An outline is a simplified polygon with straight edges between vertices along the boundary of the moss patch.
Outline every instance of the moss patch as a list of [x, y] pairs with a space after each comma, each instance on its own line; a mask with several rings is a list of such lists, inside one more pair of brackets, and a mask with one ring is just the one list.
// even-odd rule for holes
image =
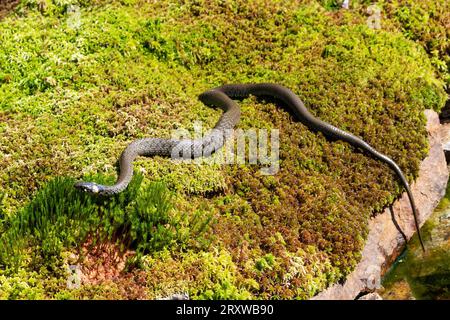
[[[421, 1], [407, 0], [402, 0], [390, 1], [382, 0], [376, 2], [376, 6], [379, 10], [381, 18], [380, 22], [382, 30], [388, 30], [394, 32], [400, 32], [407, 38], [413, 40], [422, 46], [430, 56], [430, 59], [436, 71], [446, 83], [448, 89], [450, 83], [450, 3], [445, 0], [425, 0]], [[367, 9], [372, 2], [364, 0], [360, 0], [350, 1], [350, 6], [349, 10], [343, 11], [336, 11], [342, 1], [338, 0], [322, 0], [320, 1], [328, 10], [330, 15], [337, 23], [348, 24], [357, 24], [366, 23], [368, 18], [375, 12]]]
[[[114, 177], [117, 158], [129, 141], [146, 136], [170, 137], [171, 130], [181, 127], [193, 131], [195, 121], [202, 121], [205, 127], [213, 127], [221, 113], [201, 104], [195, 97], [210, 87], [233, 82], [277, 82], [290, 88], [299, 95], [313, 114], [330, 123], [361, 137], [377, 149], [395, 160], [411, 181], [417, 174], [419, 163], [427, 154], [424, 108], [440, 109], [446, 100], [442, 80], [436, 76], [435, 64], [424, 48], [397, 30], [370, 30], [358, 10], [346, 12], [353, 19], [338, 19], [334, 7], [311, 1], [235, 1], [128, 1], [24, 0], [14, 14], [0, 21], [0, 156], [3, 216], [15, 217], [37, 191], [56, 176], [68, 176], [76, 179], [101, 172]], [[346, 143], [328, 140], [297, 122], [279, 105], [250, 98], [240, 103], [242, 110], [240, 128], [280, 129], [280, 172], [274, 176], [261, 176], [258, 166], [175, 164], [171, 160], [158, 157], [136, 161], [136, 168], [144, 173], [144, 184], [162, 180], [173, 193], [174, 214], [203, 228], [200, 217], [211, 219], [201, 237], [193, 236], [188, 244], [166, 245], [146, 251], [142, 268], [148, 272], [144, 286], [150, 298], [185, 290], [193, 298], [307, 298], [347, 275], [358, 262], [367, 232], [368, 219], [399, 195], [401, 188], [388, 167], [356, 151]], [[103, 289], [80, 289], [72, 296], [60, 287], [53, 290], [37, 287], [36, 294], [51, 298], [94, 296]], [[117, 285], [102, 296], [126, 297]], [[16, 275], [5, 266], [6, 281]], [[26, 264], [21, 267], [27, 275], [35, 268]], [[52, 270], [54, 279], [63, 279], [65, 275]], [[8, 291], [3, 296], [12, 298], [14, 289]], [[61, 250], [72, 250], [66, 243]]]

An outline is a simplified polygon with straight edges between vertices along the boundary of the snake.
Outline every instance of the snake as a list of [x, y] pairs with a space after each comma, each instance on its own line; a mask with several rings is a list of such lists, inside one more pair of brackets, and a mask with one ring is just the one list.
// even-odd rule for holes
[[242, 100], [252, 95], [258, 98], [268, 97], [277, 100], [286, 105], [298, 120], [311, 130], [315, 132], [320, 132], [330, 139], [344, 141], [368, 154], [374, 158], [388, 165], [395, 173], [406, 191], [412, 210], [415, 226], [422, 249], [425, 250], [420, 231], [417, 211], [413, 195], [407, 180], [401, 169], [394, 160], [379, 152], [366, 142], [360, 138], [319, 119], [310, 113], [302, 101], [293, 91], [282, 85], [271, 83], [250, 83], [246, 84], [228, 84], [208, 90], [199, 95], [199, 100], [208, 107], [218, 107], [224, 111], [211, 132], [199, 139], [146, 138], [133, 141], [125, 149], [119, 158], [119, 175], [115, 184], [111, 186], [103, 185], [93, 182], [80, 181], [75, 184], [76, 188], [85, 192], [102, 196], [111, 196], [124, 191], [132, 179], [133, 173], [133, 161], [139, 156], [161, 156], [165, 157], [180, 155], [184, 158], [195, 158], [212, 154], [221, 148], [229, 137], [229, 129], [233, 129], [240, 120], [240, 106], [233, 100]]

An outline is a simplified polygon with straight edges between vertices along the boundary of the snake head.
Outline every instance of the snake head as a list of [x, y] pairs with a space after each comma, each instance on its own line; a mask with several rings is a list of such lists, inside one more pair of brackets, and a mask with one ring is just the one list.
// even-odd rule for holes
[[79, 190], [92, 194], [101, 194], [104, 189], [104, 187], [96, 183], [92, 182], [78, 182], [73, 186]]

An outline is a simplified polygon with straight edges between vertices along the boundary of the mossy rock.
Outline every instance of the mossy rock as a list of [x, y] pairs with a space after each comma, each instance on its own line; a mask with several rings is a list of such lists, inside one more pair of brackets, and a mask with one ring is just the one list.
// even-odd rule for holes
[[[172, 129], [183, 128], [193, 132], [195, 121], [202, 121], [204, 127], [213, 127], [221, 112], [202, 105], [196, 98], [201, 92], [224, 83], [275, 82], [291, 88], [317, 117], [361, 137], [381, 152], [396, 160], [411, 182], [417, 175], [420, 161], [426, 156], [428, 147], [423, 110], [428, 109], [440, 110], [445, 102], [444, 81], [423, 46], [394, 27], [383, 31], [368, 28], [359, 7], [344, 14], [352, 19], [338, 19], [336, 6], [313, 1], [172, 1], [24, 0], [15, 12], [0, 22], [0, 163], [3, 169], [0, 178], [3, 216], [12, 217], [33, 198], [33, 194], [56, 176], [68, 176], [77, 179], [100, 172], [114, 176], [117, 158], [129, 141], [146, 136], [169, 137]], [[401, 194], [401, 187], [390, 169], [343, 142], [327, 140], [322, 134], [311, 132], [275, 102], [258, 100], [252, 97], [241, 102], [242, 112], [239, 128], [280, 129], [280, 171], [270, 178], [259, 173], [260, 166], [175, 164], [172, 160], [157, 157], [136, 161], [136, 169], [144, 174], [144, 183], [162, 180], [175, 195], [172, 214], [175, 219], [189, 219], [200, 213], [212, 218], [202, 237], [202, 244], [194, 243], [150, 251], [141, 259], [153, 262], [141, 268], [147, 273], [146, 292], [152, 297], [184, 290], [193, 298], [308, 298], [351, 272], [357, 263], [367, 234], [368, 219]], [[42, 292], [46, 298], [94, 296], [99, 290], [78, 291], [72, 296], [60, 287]], [[107, 289], [113, 297], [122, 296], [119, 289]]]

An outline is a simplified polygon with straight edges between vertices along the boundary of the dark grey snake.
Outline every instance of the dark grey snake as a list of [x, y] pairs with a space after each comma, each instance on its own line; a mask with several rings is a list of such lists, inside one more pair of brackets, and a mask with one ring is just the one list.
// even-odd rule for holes
[[183, 140], [156, 138], [149, 138], [137, 140], [129, 144], [122, 154], [119, 161], [120, 173], [117, 182], [112, 186], [99, 185], [93, 182], [77, 182], [74, 187], [90, 193], [105, 196], [109, 196], [119, 193], [124, 190], [132, 179], [133, 171], [132, 163], [137, 156], [169, 156], [180, 153], [187, 154], [192, 158], [208, 155], [216, 151], [222, 147], [227, 137], [226, 132], [237, 124], [240, 118], [240, 108], [232, 99], [243, 99], [251, 95], [259, 97], [271, 97], [279, 100], [290, 108], [299, 121], [312, 130], [321, 132], [331, 138], [344, 141], [367, 152], [375, 158], [388, 164], [400, 179], [407, 192], [413, 212], [415, 225], [423, 251], [424, 246], [421, 238], [414, 199], [408, 183], [401, 170], [393, 160], [377, 151], [361, 139], [314, 117], [306, 108], [300, 98], [287, 88], [276, 84], [262, 83], [260, 84], [240, 84], [226, 85], [209, 90], [201, 94], [199, 98], [205, 105], [222, 108], [224, 112], [210, 134], [198, 140]]

